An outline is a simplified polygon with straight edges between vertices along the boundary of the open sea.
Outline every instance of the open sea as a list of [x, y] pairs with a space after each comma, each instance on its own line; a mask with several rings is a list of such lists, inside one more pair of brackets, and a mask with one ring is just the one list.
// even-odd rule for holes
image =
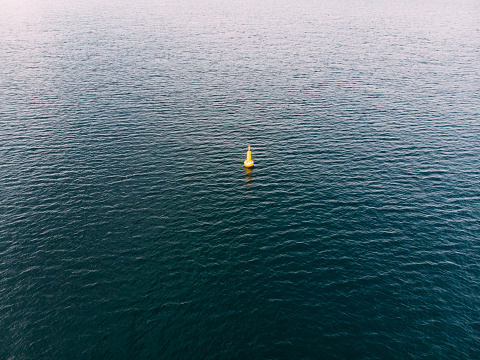
[[[0, 0], [0, 360], [40, 359], [367, 359], [480, 359], [480, 3], [476, 0], [262, 0], [168, 0]], [[242, 165], [250, 144], [255, 167], [249, 172]]]

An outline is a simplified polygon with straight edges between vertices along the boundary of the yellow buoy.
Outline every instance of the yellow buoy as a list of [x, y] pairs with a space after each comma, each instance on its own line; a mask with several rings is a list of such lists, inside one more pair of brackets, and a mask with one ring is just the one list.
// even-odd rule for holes
[[252, 161], [251, 156], [250, 146], [248, 146], [248, 149], [246, 159], [244, 162], [244, 166], [248, 168], [252, 167], [254, 166], [254, 162]]

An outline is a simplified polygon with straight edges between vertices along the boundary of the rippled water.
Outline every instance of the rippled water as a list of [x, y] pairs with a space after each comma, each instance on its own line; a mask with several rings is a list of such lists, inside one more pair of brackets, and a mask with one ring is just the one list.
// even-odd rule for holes
[[[220, 1], [133, 2], [5, 0], [0, 15], [0, 359], [122, 359], [145, 358], [182, 359], [480, 359], [480, 150], [479, 91], [480, 9], [477, 1], [243, 1], [232, 4]], [[251, 145], [255, 168], [247, 173], [243, 166], [247, 145]]]

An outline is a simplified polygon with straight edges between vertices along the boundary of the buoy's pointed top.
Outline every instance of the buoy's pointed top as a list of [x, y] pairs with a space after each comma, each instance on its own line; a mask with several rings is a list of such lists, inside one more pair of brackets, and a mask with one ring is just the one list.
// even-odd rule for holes
[[248, 151], [250, 151], [250, 145], [248, 145]]

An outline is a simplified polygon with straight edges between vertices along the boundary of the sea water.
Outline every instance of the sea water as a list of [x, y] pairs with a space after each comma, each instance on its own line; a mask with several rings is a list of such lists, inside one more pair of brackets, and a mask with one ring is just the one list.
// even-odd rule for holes
[[[181, 1], [4, 0], [0, 12], [0, 359], [480, 359], [480, 6], [477, 1], [351, 0]], [[255, 167], [249, 172], [242, 165], [250, 144]]]

